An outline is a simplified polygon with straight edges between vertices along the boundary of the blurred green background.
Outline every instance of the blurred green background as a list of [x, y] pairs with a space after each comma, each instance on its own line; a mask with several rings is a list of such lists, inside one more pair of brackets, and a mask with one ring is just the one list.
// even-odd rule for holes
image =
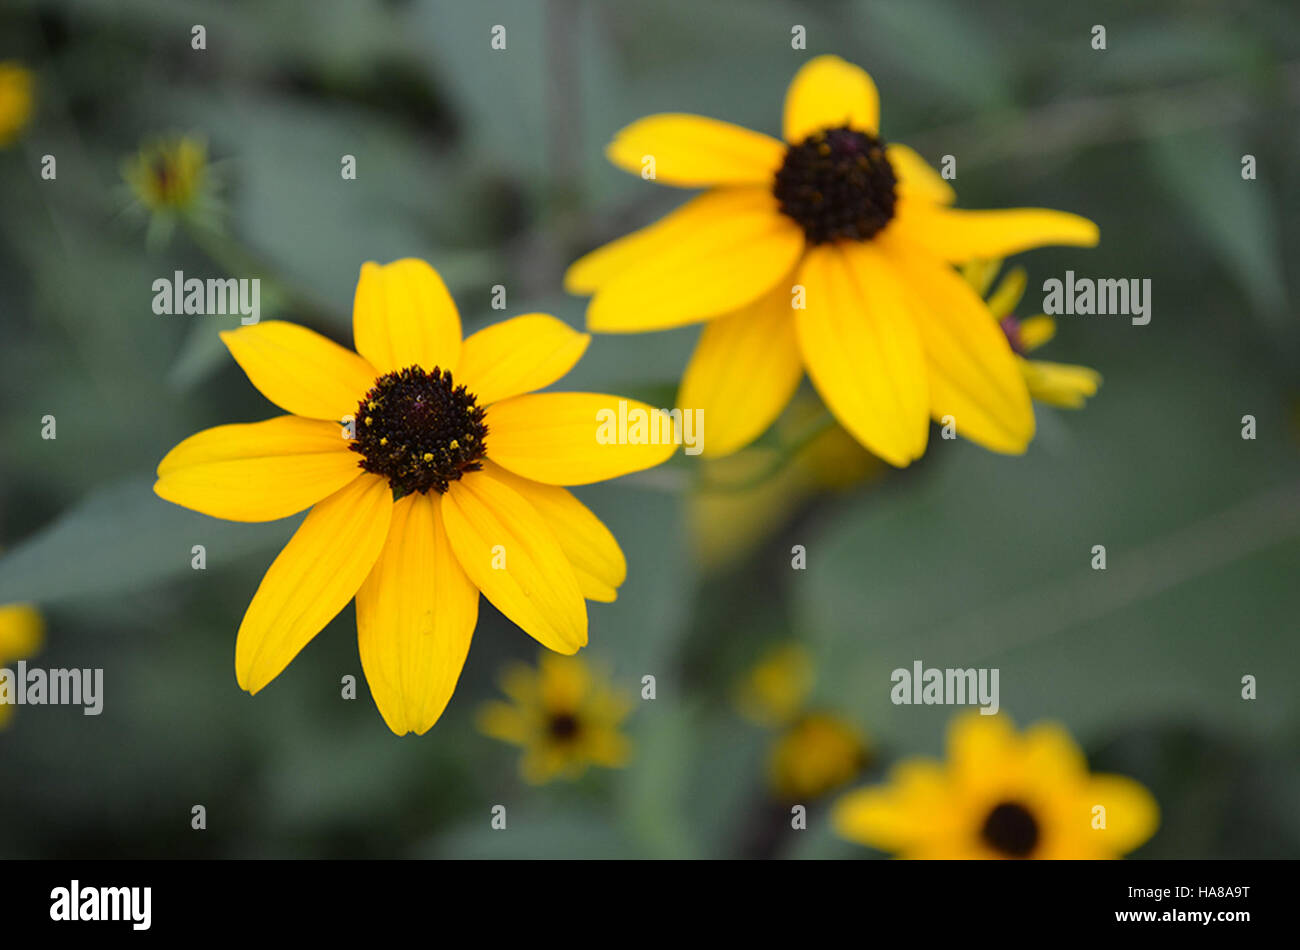
[[[1059, 718], [1083, 744], [1094, 768], [1139, 778], [1162, 804], [1163, 825], [1137, 857], [1300, 856], [1300, 653], [1294, 646], [1300, 602], [1300, 337], [1290, 263], [1300, 234], [1300, 9], [1293, 2], [822, 2], [784, 0], [219, 2], [7, 0], [0, 12], [0, 55], [36, 72], [36, 114], [18, 142], [0, 153], [0, 543], [0, 602], [38, 601], [49, 624], [38, 666], [105, 668], [105, 713], [94, 719], [71, 707], [20, 708], [0, 736], [0, 857], [293, 856], [867, 856], [826, 828], [827, 799], [811, 803], [808, 832], [764, 832], [787, 821], [770, 799], [764, 762], [774, 736], [736, 714], [731, 686], [771, 643], [800, 639], [816, 659], [815, 703], [841, 712], [873, 740], [872, 781], [899, 755], [939, 752], [950, 708], [890, 705], [889, 670], [912, 664], [1000, 667], [1002, 706], [1021, 723]], [[349, 344], [351, 298], [361, 262], [423, 256], [446, 278], [470, 332], [491, 321], [490, 286], [508, 288], [508, 316], [540, 309], [581, 327], [585, 301], [561, 293], [563, 267], [581, 253], [674, 207], [685, 195], [614, 170], [600, 152], [619, 127], [654, 111], [697, 112], [778, 134], [783, 91], [801, 62], [828, 51], [868, 68], [881, 90], [883, 136], [958, 162], [959, 205], [972, 208], [1035, 205], [1081, 212], [1101, 225], [1101, 247], [1026, 253], [1032, 306], [1048, 276], [1151, 278], [1154, 319], [1143, 328], [1116, 317], [1064, 317], [1045, 358], [1097, 367], [1106, 383], [1083, 412], [1038, 411], [1039, 435], [1023, 459], [936, 438], [920, 464], [799, 505], [766, 539], [720, 570], [702, 571], [693, 552], [691, 516], [699, 459], [577, 492], [620, 538], [631, 571], [615, 605], [592, 604], [590, 649], [632, 695], [647, 672], [659, 688], [627, 721], [637, 754], [628, 768], [534, 789], [518, 778], [516, 750], [477, 733], [473, 719], [509, 658], [535, 659], [536, 645], [486, 604], [456, 697], [430, 734], [398, 741], [386, 728], [363, 685], [350, 606], [257, 698], [239, 692], [233, 673], [234, 632], [263, 571], [298, 522], [227, 524], [165, 504], [150, 493], [154, 466], [168, 449], [200, 428], [273, 415], [215, 338], [236, 318], [155, 316], [151, 283], [162, 275], [223, 276], [225, 266], [183, 230], [148, 247], [121, 166], [151, 136], [175, 132], [206, 139], [230, 241], [255, 263], [229, 273], [283, 289], [261, 315], [297, 320]], [[626, 393], [667, 405], [698, 329], [596, 341], [562, 387]], [[510, 831], [489, 830], [491, 805], [508, 805]], [[1107, 545], [1108, 571], [1088, 569], [1093, 544]], [[190, 570], [192, 544], [207, 546], [207, 571]], [[1240, 699], [1242, 675], [1258, 676], [1258, 700]], [[807, 547], [808, 570], [790, 570], [791, 545]], [[1241, 180], [1242, 155], [1257, 156], [1258, 181]], [[489, 49], [492, 25], [507, 26], [507, 50]], [[342, 676], [359, 678], [358, 700], [340, 699]], [[190, 830], [192, 805], [207, 807], [207, 831]], [[792, 25], [806, 26], [808, 51], [791, 50]], [[44, 154], [57, 157], [57, 181], [39, 179]], [[340, 179], [342, 155], [357, 156], [357, 180]], [[207, 50], [190, 49], [191, 25], [206, 26]], [[1106, 25], [1108, 49], [1090, 48], [1092, 25]], [[1241, 439], [1242, 415], [1258, 419], [1258, 439]], [[57, 417], [57, 440], [40, 438], [44, 414]]]

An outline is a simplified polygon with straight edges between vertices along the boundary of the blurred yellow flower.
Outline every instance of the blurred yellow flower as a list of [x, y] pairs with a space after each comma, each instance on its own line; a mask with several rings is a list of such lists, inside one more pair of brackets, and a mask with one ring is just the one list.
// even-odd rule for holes
[[769, 756], [769, 776], [774, 792], [784, 801], [805, 801], [819, 797], [853, 780], [869, 761], [869, 747], [865, 737], [857, 727], [842, 717], [823, 712], [813, 712], [802, 716], [781, 732]]
[[507, 670], [502, 679], [502, 688], [512, 702], [494, 701], [484, 705], [479, 712], [479, 728], [487, 735], [524, 748], [519, 768], [526, 781], [540, 785], [556, 779], [577, 779], [592, 765], [614, 768], [624, 766], [630, 758], [630, 742], [618, 729], [632, 708], [628, 699], [613, 688], [605, 678], [579, 657], [542, 653], [537, 669], [519, 663]]
[[757, 664], [744, 675], [736, 688], [736, 707], [745, 717], [762, 726], [773, 727], [790, 722], [802, 709], [815, 681], [815, 672], [812, 657], [801, 644], [790, 642], [773, 647], [764, 654]]
[[1022, 453], [1034, 434], [1034, 418], [1024, 378], [985, 304], [948, 264], [1054, 244], [1093, 246], [1100, 236], [1094, 223], [1076, 215], [1043, 209], [975, 211], [953, 209], [954, 191], [914, 150], [879, 138], [879, 96], [874, 82], [862, 69], [834, 56], [818, 56], [800, 67], [785, 96], [782, 141], [711, 118], [664, 113], [639, 120], [616, 134], [606, 154], [615, 165], [666, 185], [710, 189], [655, 224], [597, 249], [574, 263], [566, 273], [566, 290], [593, 295], [586, 315], [589, 330], [623, 333], [660, 330], [708, 320], [681, 384], [677, 406], [704, 410], [709, 425], [704, 454], [727, 455], [756, 440], [788, 403], [806, 369], [821, 397], [843, 427], [871, 452], [895, 466], [906, 466], [927, 449], [930, 417], [956, 416], [961, 434], [996, 452]]
[[1009, 270], [990, 295], [989, 289], [1001, 265], [1001, 260], [971, 261], [961, 267], [963, 275], [982, 297], [987, 295], [989, 311], [998, 322], [1012, 347], [1032, 399], [1061, 408], [1081, 408], [1089, 397], [1095, 394], [1101, 382], [1101, 375], [1088, 367], [1025, 359], [1025, 355], [1046, 343], [1055, 335], [1056, 326], [1054, 319], [1042, 313], [1019, 320], [1014, 314], [1023, 297], [1027, 283], [1025, 269], [1018, 267]]
[[780, 729], [768, 755], [768, 779], [774, 795], [785, 801], [800, 801], [818, 797], [852, 780], [869, 760], [869, 745], [862, 731], [842, 717], [827, 711], [805, 710], [817, 676], [810, 651], [795, 641], [770, 647], [739, 682], [735, 690], [735, 704], [741, 715], [763, 727]]
[[0, 148], [4, 148], [15, 141], [29, 122], [33, 109], [33, 97], [34, 77], [31, 71], [15, 61], [0, 62]]
[[441, 278], [426, 262], [410, 259], [362, 268], [354, 304], [355, 353], [304, 327], [268, 320], [220, 335], [255, 387], [289, 414], [250, 424], [218, 426], [185, 439], [160, 461], [154, 489], [161, 498], [214, 517], [253, 523], [312, 510], [267, 571], [240, 624], [235, 660], [238, 685], [253, 694], [266, 687], [355, 595], [360, 660], [380, 713], [395, 734], [424, 733], [437, 721], [455, 689], [476, 623], [480, 592], [513, 622], [549, 649], [571, 655], [588, 642], [587, 600], [614, 601], [627, 572], [623, 553], [607, 527], [563, 486], [593, 483], [657, 465], [672, 455], [675, 445], [608, 442], [598, 438], [600, 414], [628, 404], [650, 417], [655, 409], [617, 396], [560, 392], [532, 393], [562, 378], [581, 358], [590, 339], [547, 314], [529, 314], [489, 326], [462, 341], [460, 316]]
[[208, 171], [206, 144], [199, 140], [187, 137], [168, 137], [147, 141], [137, 154], [126, 162], [122, 173], [139, 203], [151, 212], [180, 213], [196, 209], [204, 198]]
[[1090, 774], [1082, 752], [1062, 726], [1042, 722], [1019, 734], [1006, 715], [984, 716], [972, 711], [955, 717], [949, 728], [947, 762], [911, 759], [894, 766], [888, 784], [849, 792], [836, 805], [832, 819], [839, 834], [854, 841], [905, 858], [956, 859], [1095, 859], [1120, 857], [1148, 841], [1159, 823], [1159, 807], [1144, 786], [1122, 775]]
[[[11, 662], [27, 659], [38, 651], [44, 639], [44, 623], [41, 615], [34, 606], [25, 604], [0, 605], [0, 667], [7, 667]], [[7, 703], [0, 703], [0, 726], [4, 725], [13, 714], [12, 706]]]

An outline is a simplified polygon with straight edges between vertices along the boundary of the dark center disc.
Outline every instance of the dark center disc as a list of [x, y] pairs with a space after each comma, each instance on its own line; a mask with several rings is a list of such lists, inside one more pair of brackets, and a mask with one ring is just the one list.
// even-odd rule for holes
[[981, 831], [983, 840], [997, 851], [1014, 858], [1025, 858], [1032, 852], [1039, 840], [1039, 828], [1036, 820], [1029, 810], [1020, 804], [1012, 802], [999, 803], [990, 813]]
[[867, 240], [884, 228], [894, 216], [897, 180], [885, 153], [885, 143], [876, 136], [846, 127], [819, 130], [799, 144], [789, 147], [782, 167], [777, 173], [773, 190], [782, 212], [802, 226], [810, 243], [817, 244], [839, 239]]
[[414, 492], [447, 491], [450, 482], [461, 478], [465, 472], [480, 469], [488, 430], [484, 420], [484, 411], [464, 386], [455, 386], [450, 371], [435, 369], [430, 372], [414, 366], [380, 377], [358, 406], [355, 422], [355, 440], [349, 448], [362, 456], [361, 468], [388, 479], [397, 498]]

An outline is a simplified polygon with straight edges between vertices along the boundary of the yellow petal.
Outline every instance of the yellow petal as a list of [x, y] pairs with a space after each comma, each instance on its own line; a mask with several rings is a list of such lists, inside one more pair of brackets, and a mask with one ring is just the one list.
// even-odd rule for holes
[[700, 442], [705, 456], [724, 456], [744, 447], [760, 436], [787, 405], [802, 376], [803, 368], [796, 332], [791, 287], [782, 284], [752, 305], [707, 323], [684, 375], [676, 405], [700, 413], [708, 435]]
[[475, 719], [479, 730], [490, 737], [518, 745], [527, 744], [532, 732], [528, 718], [515, 707], [500, 701], [486, 703], [479, 711]]
[[1096, 371], [1084, 366], [1020, 359], [1019, 364], [1030, 395], [1035, 400], [1061, 408], [1081, 408], [1089, 397], [1095, 395], [1103, 377]]
[[565, 291], [572, 294], [590, 294], [621, 273], [641, 265], [645, 258], [662, 249], [669, 249], [703, 227], [716, 226], [717, 221], [734, 213], [748, 213], [759, 200], [756, 190], [747, 188], [714, 189], [689, 200], [657, 222], [593, 250], [569, 266], [564, 277]]
[[534, 667], [520, 662], [514, 662], [507, 667], [500, 677], [502, 690], [521, 708], [530, 708], [539, 705], [540, 675]]
[[518, 475], [550, 485], [581, 485], [606, 480], [658, 465], [673, 455], [681, 435], [680, 426], [669, 416], [648, 405], [617, 396], [583, 393], [541, 393], [515, 397], [493, 405], [485, 415], [489, 431], [486, 441], [488, 458]]
[[538, 697], [542, 708], [548, 713], [566, 712], [575, 713], [591, 690], [592, 680], [590, 669], [585, 661], [578, 657], [544, 654], [539, 657]]
[[986, 716], [974, 711], [957, 714], [950, 723], [947, 736], [948, 772], [959, 787], [969, 794], [981, 793], [1005, 783], [1007, 773], [1018, 773], [1020, 760], [1017, 754], [1020, 748], [1019, 737], [1010, 718], [1004, 714]]
[[1084, 780], [1087, 775], [1087, 766], [1084, 754], [1067, 730], [1059, 724], [1052, 722], [1039, 722], [1025, 730], [1020, 739], [1021, 765], [1028, 779], [1048, 789], [1059, 789]]
[[936, 763], [919, 759], [902, 761], [890, 771], [890, 784], [860, 789], [846, 794], [834, 805], [831, 820], [837, 833], [848, 839], [883, 851], [904, 854], [932, 840], [952, 835], [956, 818], [942, 768]]
[[606, 155], [616, 166], [644, 177], [649, 175], [649, 159], [653, 159], [653, 181], [683, 187], [705, 187], [714, 185], [751, 184], [770, 186], [784, 159], [785, 147], [773, 138], [726, 122], [688, 114], [659, 114], [638, 120], [620, 131], [606, 150]]
[[461, 323], [457, 309], [443, 281], [434, 269], [423, 260], [409, 258], [382, 265], [369, 261], [362, 266], [354, 300], [353, 328], [357, 351], [367, 359], [381, 375], [415, 365], [430, 371], [436, 368], [456, 370], [461, 344]]
[[214, 517], [247, 522], [269, 521], [290, 516], [334, 493], [362, 474], [358, 455], [349, 451], [340, 424], [288, 415], [256, 423], [225, 425], [202, 431], [180, 443], [159, 462], [155, 493], [166, 500]]
[[895, 466], [904, 467], [924, 453], [928, 438], [928, 386], [924, 355], [917, 329], [886, 259], [870, 244], [823, 245], [808, 253], [800, 279], [807, 289], [807, 308], [796, 311], [796, 326], [803, 358], [815, 387], [840, 423], [869, 450]]
[[588, 329], [604, 332], [636, 332], [680, 326], [736, 310], [757, 299], [790, 272], [804, 247], [804, 234], [801, 228], [778, 210], [777, 201], [768, 188], [730, 189], [711, 204], [719, 213], [703, 219], [696, 208], [684, 209], [657, 225], [654, 234], [606, 251], [610, 256], [578, 273], [586, 281], [608, 274], [596, 290], [587, 312]]
[[659, 251], [668, 251], [705, 229], [719, 230], [721, 222], [732, 216], [749, 216], [757, 211], [764, 213], [774, 211], [776, 204], [770, 197], [770, 188], [715, 188], [688, 201], [655, 222], [587, 253], [572, 263], [564, 274], [564, 290], [572, 294], [591, 294], [620, 274], [639, 268]]
[[1016, 454], [1024, 452], [1036, 429], [1026, 384], [1004, 333], [970, 285], [948, 266], [886, 241], [891, 257], [903, 278], [923, 340], [930, 377], [930, 412], [937, 421], [952, 415], [958, 434], [997, 452]]
[[1002, 259], [974, 259], [961, 264], [959, 270], [963, 277], [973, 288], [981, 298], [985, 297], [1002, 264]]
[[895, 218], [888, 227], [889, 231], [947, 261], [962, 262], [977, 258], [1001, 257], [1038, 247], [1058, 245], [1092, 247], [1099, 242], [1099, 228], [1090, 220], [1071, 213], [1037, 208], [977, 211], [938, 207], [930, 203], [900, 199]]
[[1024, 295], [1027, 282], [1027, 274], [1024, 268], [1018, 266], [1008, 270], [988, 300], [987, 305], [990, 312], [996, 319], [1000, 320], [1013, 314]]
[[1090, 776], [1083, 792], [1080, 813], [1081, 821], [1089, 821], [1094, 806], [1101, 805], [1105, 807], [1106, 829], [1089, 829], [1091, 833], [1109, 853], [1119, 855], [1132, 851], [1147, 841], [1154, 833], [1160, 822], [1159, 806], [1149, 791], [1139, 783], [1124, 776], [1103, 774]]
[[442, 499], [442, 511], [450, 544], [468, 577], [501, 613], [549, 649], [570, 655], [587, 643], [588, 620], [585, 602], [569, 561], [542, 517], [522, 496], [487, 472], [478, 470], [451, 484]]
[[873, 134], [877, 133], [879, 124], [879, 96], [874, 82], [864, 70], [835, 56], [823, 55], [810, 60], [796, 74], [786, 93], [783, 124], [785, 141], [795, 145], [820, 129], [846, 126]]
[[0, 148], [6, 147], [16, 140], [30, 119], [33, 109], [33, 97], [34, 74], [15, 60], [0, 61]]
[[0, 606], [0, 667], [12, 660], [24, 659], [33, 655], [40, 647], [44, 638], [44, 622], [42, 616], [34, 606], [27, 604], [11, 604]]
[[886, 155], [897, 179], [899, 194], [943, 205], [951, 205], [956, 199], [955, 190], [916, 151], [901, 143], [891, 143], [886, 146]]
[[1055, 336], [1056, 328], [1055, 320], [1050, 316], [1039, 314], [1020, 321], [1017, 330], [1017, 336], [1021, 347], [1026, 351], [1031, 351], [1047, 343]]
[[387, 541], [373, 569], [355, 596], [360, 659], [369, 687], [383, 718], [395, 735], [424, 734], [438, 720], [453, 694], [466, 659], [477, 618], [479, 592], [466, 575], [450, 547], [442, 521], [440, 501], [435, 494], [411, 494], [395, 503]]
[[543, 388], [564, 376], [579, 360], [590, 342], [590, 336], [573, 330], [555, 317], [544, 314], [529, 314], [510, 319], [479, 330], [465, 341], [456, 378], [457, 382], [465, 385], [481, 406], [512, 396]]
[[236, 644], [236, 675], [241, 688], [255, 694], [279, 674], [300, 651], [348, 603], [369, 574], [382, 549], [388, 532], [392, 508], [391, 489], [385, 479], [364, 473], [352, 483], [316, 505], [266, 573], [241, 623]]
[[597, 727], [589, 732], [584, 745], [587, 756], [596, 764], [609, 768], [620, 768], [626, 766], [631, 759], [632, 744], [626, 736], [614, 729]]
[[541, 516], [556, 538], [573, 568], [584, 598], [610, 603], [616, 599], [618, 588], [626, 578], [626, 561], [622, 551], [612, 533], [587, 507], [565, 488], [543, 484], [518, 476], [489, 461], [484, 467], [492, 476], [518, 492]]
[[290, 413], [309, 418], [336, 421], [355, 412], [358, 404], [373, 384], [378, 374], [366, 360], [307, 328], [281, 321], [264, 321], [258, 324], [220, 333], [221, 338], [255, 387], [274, 403]]

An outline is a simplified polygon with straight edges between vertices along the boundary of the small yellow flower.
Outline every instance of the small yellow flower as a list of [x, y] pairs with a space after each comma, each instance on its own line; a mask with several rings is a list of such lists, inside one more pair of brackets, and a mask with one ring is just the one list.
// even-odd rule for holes
[[834, 56], [820, 56], [800, 68], [785, 96], [783, 141], [716, 120], [683, 114], [650, 115], [619, 132], [606, 152], [615, 165], [671, 186], [710, 189], [653, 225], [598, 249], [572, 264], [565, 277], [569, 292], [593, 295], [587, 313], [588, 328], [604, 332], [642, 332], [708, 321], [682, 381], [678, 406], [704, 410], [709, 426], [703, 453], [724, 456], [748, 444], [766, 430], [792, 396], [805, 368], [827, 407], [860, 443], [893, 466], [906, 466], [926, 451], [930, 417], [955, 416], [960, 433], [995, 452], [1021, 453], [1035, 434], [1029, 392], [1009, 346], [977, 294], [948, 265], [1052, 244], [1093, 246], [1099, 238], [1095, 224], [1075, 215], [1043, 209], [972, 211], [951, 208], [956, 196], [947, 182], [912, 149], [879, 138], [879, 95], [868, 73]]
[[630, 742], [618, 729], [632, 708], [630, 702], [580, 658], [542, 653], [537, 670], [519, 663], [505, 673], [501, 686], [512, 702], [495, 701], [484, 705], [479, 714], [479, 728], [487, 735], [524, 748], [520, 772], [529, 783], [542, 784], [560, 778], [572, 780], [581, 776], [591, 764], [615, 769], [626, 764], [630, 755]]
[[[600, 441], [598, 419], [619, 409], [620, 397], [582, 393], [532, 393], [562, 378], [579, 360], [590, 339], [547, 314], [528, 314], [490, 326], [462, 341], [460, 316], [439, 275], [424, 261], [410, 259], [362, 268], [354, 305], [355, 353], [297, 324], [269, 320], [220, 335], [255, 387], [288, 414], [262, 422], [214, 427], [185, 440], [160, 461], [155, 491], [161, 498], [215, 517], [255, 523], [312, 509], [263, 579], [240, 625], [235, 656], [238, 683], [252, 694], [264, 688], [355, 595], [361, 664], [382, 716], [395, 734], [424, 733], [437, 721], [456, 686], [475, 626], [480, 592], [513, 622], [550, 649], [571, 655], [588, 642], [587, 600], [613, 601], [627, 571], [623, 554], [609, 530], [563, 486], [593, 483], [657, 465], [673, 454], [673, 444], [619, 444]], [[657, 411], [627, 399], [628, 413]]]
[[736, 706], [742, 715], [759, 725], [770, 727], [788, 723], [799, 713], [812, 689], [815, 679], [815, 671], [811, 655], [800, 643], [790, 642], [771, 648], [741, 680], [736, 691]]
[[1056, 330], [1055, 321], [1049, 316], [1040, 314], [1019, 320], [1014, 313], [1023, 298], [1027, 283], [1026, 272], [1020, 267], [1010, 269], [990, 295], [989, 288], [1002, 263], [998, 260], [969, 262], [962, 267], [962, 273], [977, 292], [987, 296], [990, 313], [998, 321], [1012, 348], [1032, 399], [1061, 408], [1081, 408], [1088, 397], [1095, 394], [1101, 382], [1101, 375], [1088, 367], [1026, 359], [1025, 354], [1032, 352], [1053, 338]]
[[33, 109], [33, 97], [34, 77], [30, 70], [14, 61], [0, 62], [0, 149], [10, 145], [17, 139], [30, 120]]
[[137, 154], [127, 161], [123, 170], [123, 176], [141, 205], [152, 213], [177, 214], [199, 211], [207, 198], [205, 189], [208, 179], [207, 147], [202, 141], [187, 137], [167, 137], [146, 142]]
[[1144, 786], [1124, 776], [1089, 773], [1083, 754], [1062, 726], [1042, 722], [1019, 734], [1005, 715], [985, 716], [972, 712], [956, 716], [949, 729], [947, 762], [913, 758], [894, 767], [889, 784], [850, 792], [836, 804], [833, 820], [838, 833], [854, 841], [905, 858], [958, 859], [1030, 858], [1037, 859], [1087, 859], [1120, 857], [1148, 841], [1159, 823], [1159, 807]]
[[783, 801], [807, 801], [821, 796], [853, 780], [869, 760], [869, 747], [863, 734], [856, 726], [841, 717], [826, 712], [813, 712], [802, 716], [782, 732], [770, 754], [768, 768], [772, 789]]
[[[44, 623], [41, 615], [34, 606], [25, 604], [0, 605], [0, 667], [7, 667], [11, 662], [29, 658], [39, 650], [44, 638]], [[4, 725], [13, 713], [12, 705], [0, 702], [0, 726]]]

